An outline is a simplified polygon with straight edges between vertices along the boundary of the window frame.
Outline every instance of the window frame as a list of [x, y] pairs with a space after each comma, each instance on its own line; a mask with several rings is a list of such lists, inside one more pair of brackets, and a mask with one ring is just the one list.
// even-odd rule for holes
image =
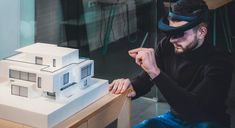
[[40, 65], [44, 64], [43, 63], [43, 57], [35, 56], [35, 64]]

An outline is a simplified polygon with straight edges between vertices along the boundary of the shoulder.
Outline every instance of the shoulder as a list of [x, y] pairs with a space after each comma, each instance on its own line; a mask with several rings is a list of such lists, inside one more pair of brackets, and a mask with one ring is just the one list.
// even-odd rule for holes
[[229, 62], [231, 59], [231, 54], [227, 52], [219, 50], [212, 48], [211, 47], [211, 51], [210, 49], [208, 56], [209, 54], [209, 61], [214, 62]]
[[213, 49], [211, 50], [210, 51], [208, 55], [208, 58], [206, 66], [209, 69], [215, 69], [220, 70], [218, 69], [223, 70], [228, 72], [232, 72], [233, 70], [232, 58], [231, 59], [232, 55], [227, 52], [222, 51], [214, 49]]

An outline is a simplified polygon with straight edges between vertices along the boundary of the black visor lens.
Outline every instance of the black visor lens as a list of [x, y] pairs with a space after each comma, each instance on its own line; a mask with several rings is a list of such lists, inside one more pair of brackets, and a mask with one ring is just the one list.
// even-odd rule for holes
[[[172, 12], [170, 13], [169, 14], [169, 15], [161, 19], [160, 20], [158, 24], [159, 29], [167, 34], [171, 35], [175, 38], [178, 38], [184, 36], [184, 32], [196, 26], [200, 23], [201, 23], [201, 19], [200, 17], [190, 16], [183, 16], [175, 14]], [[172, 20], [173, 19], [177, 21], [187, 21], [188, 23], [184, 25], [176, 27], [170, 26], [169, 23], [169, 18], [170, 16]]]
[[184, 36], [184, 32], [179, 32], [177, 33], [173, 33], [169, 35], [173, 38], [180, 38]]

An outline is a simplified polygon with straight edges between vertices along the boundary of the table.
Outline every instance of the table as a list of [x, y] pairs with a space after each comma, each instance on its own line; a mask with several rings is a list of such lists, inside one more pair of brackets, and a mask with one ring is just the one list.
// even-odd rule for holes
[[[225, 5], [233, 1], [234, 0], [204, 0], [207, 4], [209, 9], [212, 10], [216, 9]], [[168, 2], [164, 1], [164, 5], [167, 7], [170, 7], [170, 3], [167, 1]], [[172, 3], [174, 3], [173, 1]]]
[[[118, 128], [130, 128], [130, 108], [131, 103], [130, 99], [126, 97], [127, 91], [125, 94], [117, 95], [112, 94], [110, 93], [101, 98], [87, 107], [72, 116], [60, 123], [55, 126], [55, 128], [103, 128], [110, 125], [111, 123], [116, 125], [117, 127]], [[26, 126], [26, 125], [13, 122], [1, 119], [0, 120], [0, 127], [9, 128], [31, 128], [30, 126]]]
[[212, 10], [216, 9], [225, 5], [233, 1], [231, 0], [204, 0], [207, 4], [209, 9]]

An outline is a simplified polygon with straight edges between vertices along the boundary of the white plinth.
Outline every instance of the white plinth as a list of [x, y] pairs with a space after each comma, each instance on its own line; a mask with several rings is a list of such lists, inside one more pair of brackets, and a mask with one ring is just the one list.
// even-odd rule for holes
[[50, 128], [74, 114], [87, 106], [108, 93], [108, 81], [106, 80], [97, 79], [91, 78], [91, 84], [88, 88], [82, 89], [76, 88], [77, 93], [73, 95], [67, 99], [59, 101], [54, 101], [53, 99], [49, 99], [44, 97], [34, 98], [28, 98], [17, 96], [11, 95], [9, 85], [2, 83], [0, 85], [0, 118], [28, 125], [33, 127], [44, 128]]

